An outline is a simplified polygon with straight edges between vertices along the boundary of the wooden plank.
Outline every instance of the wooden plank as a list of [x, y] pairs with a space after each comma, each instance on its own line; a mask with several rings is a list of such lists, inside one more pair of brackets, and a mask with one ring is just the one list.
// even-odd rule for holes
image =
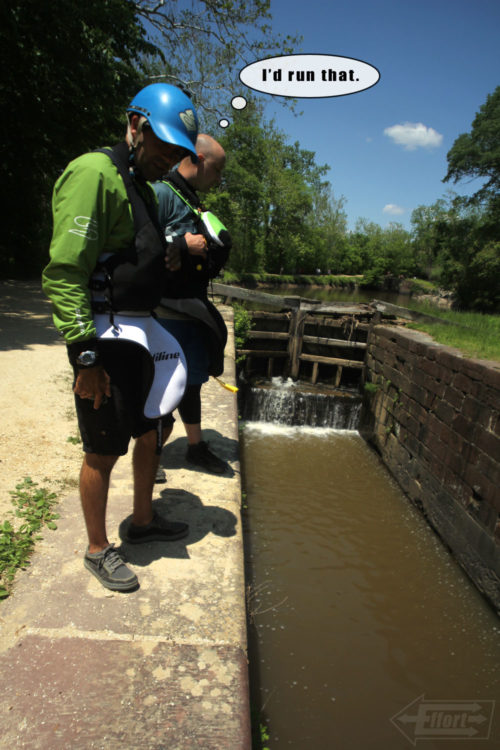
[[[333, 317], [329, 318], [327, 317], [319, 318], [309, 315], [306, 318], [306, 326], [319, 326], [330, 327], [344, 330], [346, 323], [344, 318]], [[360, 322], [357, 318], [354, 330], [365, 331], [369, 330], [371, 326], [371, 322]]]
[[384, 301], [373, 299], [371, 304], [377, 311], [383, 314], [399, 317], [413, 321], [418, 321], [418, 320], [438, 323], [442, 323], [446, 325], [454, 325], [451, 321], [434, 316], [422, 313], [402, 307]]
[[288, 340], [289, 336], [288, 332], [261, 331], [250, 330], [247, 334], [247, 339], [258, 339], [281, 340]]
[[337, 346], [349, 348], [353, 348], [366, 349], [367, 344], [363, 342], [351, 341], [343, 339], [335, 339], [311, 336], [312, 335], [303, 335], [303, 341], [307, 343], [311, 343], [328, 346]]
[[325, 364], [362, 369], [364, 368], [364, 362], [357, 360], [349, 360], [338, 358], [333, 358], [314, 355], [302, 354], [300, 356], [300, 360], [303, 361], [317, 362]]
[[271, 357], [268, 359], [267, 372], [267, 376], [270, 380], [273, 376], [273, 369], [274, 359], [275, 358]]
[[255, 302], [282, 308], [293, 309], [300, 308], [301, 298], [297, 296], [291, 296], [283, 297], [276, 295], [238, 287], [234, 287], [214, 282], [211, 286], [213, 293], [224, 297], [228, 297], [245, 300], [251, 302]]
[[267, 350], [245, 349], [237, 349], [236, 352], [239, 355], [245, 355], [255, 357], [288, 357], [288, 351], [272, 350]]
[[290, 312], [281, 313], [277, 312], [259, 311], [250, 311], [250, 315], [252, 319], [259, 320], [267, 320], [265, 319], [274, 320], [279, 320], [288, 323], [290, 316]]
[[319, 363], [314, 361], [313, 365], [311, 382], [314, 386], [316, 384], [318, 375]]
[[308, 312], [345, 315], [350, 314], [358, 314], [371, 315], [373, 312], [369, 305], [363, 304], [338, 303], [332, 304], [325, 304], [320, 301], [293, 295], [287, 296], [281, 296], [224, 284], [215, 281], [211, 286], [213, 293], [225, 297], [232, 297], [237, 299], [241, 299], [253, 302], [259, 302], [273, 306], [290, 309], [300, 309]]
[[341, 379], [343, 370], [343, 366], [338, 366], [337, 369], [334, 386], [336, 388], [340, 387]]
[[371, 316], [373, 315], [373, 310], [369, 305], [363, 304], [344, 304], [340, 303], [328, 304], [309, 304], [311, 300], [302, 300], [300, 306], [302, 310], [306, 310], [309, 312], [314, 312], [315, 315], [324, 314], [358, 315]]
[[299, 377], [300, 363], [300, 357], [302, 350], [304, 323], [306, 314], [301, 308], [292, 314], [289, 331], [290, 335], [288, 346], [290, 373], [289, 371], [289, 376], [294, 380]]

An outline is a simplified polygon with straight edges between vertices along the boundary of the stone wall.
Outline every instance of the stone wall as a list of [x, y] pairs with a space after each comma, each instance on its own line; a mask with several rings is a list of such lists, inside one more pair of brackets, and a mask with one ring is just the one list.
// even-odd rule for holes
[[364, 405], [360, 431], [375, 447], [401, 487], [413, 503], [418, 506], [480, 590], [484, 593], [496, 609], [500, 612], [500, 363], [469, 359], [456, 350], [436, 344], [427, 335], [393, 326], [379, 325], [372, 328], [368, 341]]

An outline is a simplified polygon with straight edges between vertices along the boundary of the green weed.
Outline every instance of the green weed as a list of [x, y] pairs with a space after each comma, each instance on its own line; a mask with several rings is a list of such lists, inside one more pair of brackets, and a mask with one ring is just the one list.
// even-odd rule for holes
[[11, 492], [12, 500], [15, 510], [15, 516], [23, 520], [20, 525], [14, 526], [8, 519], [0, 523], [0, 599], [4, 599], [10, 594], [16, 571], [20, 568], [24, 569], [29, 563], [29, 557], [32, 553], [35, 541], [41, 537], [36, 533], [44, 526], [53, 530], [57, 528], [55, 521], [59, 516], [53, 512], [52, 508], [56, 501], [56, 495], [26, 477], [20, 484], [16, 485], [16, 490]]

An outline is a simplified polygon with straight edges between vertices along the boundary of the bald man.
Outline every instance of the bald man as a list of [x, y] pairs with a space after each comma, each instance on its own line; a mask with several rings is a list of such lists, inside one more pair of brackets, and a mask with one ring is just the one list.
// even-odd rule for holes
[[[198, 469], [218, 474], [228, 471], [228, 464], [212, 452], [202, 438], [201, 423], [201, 386], [212, 375], [221, 375], [223, 367], [223, 356], [227, 335], [226, 327], [219, 313], [208, 299], [207, 292], [210, 280], [218, 274], [227, 260], [231, 245], [230, 235], [225, 231], [222, 246], [211, 241], [200, 221], [198, 209], [203, 210], [197, 192], [206, 192], [220, 183], [226, 159], [224, 150], [213, 137], [201, 133], [196, 140], [197, 163], [187, 157], [162, 180], [153, 185], [159, 199], [159, 220], [167, 238], [169, 278], [160, 307], [156, 310], [159, 321], [179, 342], [186, 356], [188, 371], [186, 391], [178, 409], [186, 431], [188, 443], [186, 459]], [[160, 467], [156, 479], [157, 483], [166, 481], [165, 472]]]

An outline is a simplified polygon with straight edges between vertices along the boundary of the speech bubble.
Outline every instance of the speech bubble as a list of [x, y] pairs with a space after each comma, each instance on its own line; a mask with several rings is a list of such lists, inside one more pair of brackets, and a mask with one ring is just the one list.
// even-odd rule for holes
[[239, 75], [241, 82], [249, 88], [270, 95], [298, 98], [326, 98], [353, 94], [372, 88], [380, 80], [380, 71], [370, 64], [356, 59], [336, 55], [314, 54], [295, 54], [262, 59], [250, 64], [241, 70]]

